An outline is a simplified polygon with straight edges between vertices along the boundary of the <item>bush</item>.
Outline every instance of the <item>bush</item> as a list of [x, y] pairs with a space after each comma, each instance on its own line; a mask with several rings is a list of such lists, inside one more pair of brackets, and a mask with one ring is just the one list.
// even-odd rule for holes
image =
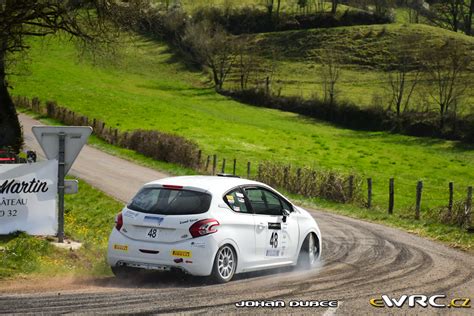
[[379, 106], [374, 106], [367, 108], [361, 108], [347, 101], [341, 101], [331, 104], [315, 97], [309, 100], [293, 96], [284, 97], [268, 94], [261, 90], [253, 89], [241, 91], [226, 91], [222, 93], [239, 101], [256, 106], [267, 107], [297, 113], [336, 124], [343, 127], [360, 130], [377, 131], [390, 131], [420, 137], [435, 137], [456, 140], [461, 140], [465, 142], [474, 143], [474, 115], [459, 117], [448, 117], [446, 121], [446, 129], [439, 130], [439, 115], [435, 112], [417, 112], [411, 111], [402, 113], [398, 118], [393, 112], [386, 110]]
[[310, 168], [293, 168], [290, 166], [266, 161], [259, 165], [257, 180], [266, 183], [271, 186], [281, 188], [290, 193], [297, 194], [307, 197], [318, 197], [337, 202], [345, 203], [357, 200], [361, 200], [361, 180], [357, 177], [352, 175], [352, 190], [350, 186], [350, 176], [337, 173], [333, 171], [321, 170], [317, 170]]
[[197, 144], [180, 136], [151, 130], [140, 130], [128, 132], [121, 132], [117, 129], [113, 128], [106, 128], [105, 123], [98, 120], [79, 115], [72, 111], [64, 107], [59, 106], [53, 101], [47, 101], [43, 107], [38, 98], [34, 98], [30, 101], [27, 97], [15, 97], [14, 100], [16, 106], [30, 109], [36, 113], [46, 115], [51, 118], [56, 119], [67, 125], [80, 126], [92, 126], [96, 135], [110, 144], [117, 145], [134, 150], [146, 156], [159, 160], [172, 163], [176, 163], [189, 168], [195, 168], [199, 166], [199, 160], [198, 156], [199, 148]]
[[235, 35], [242, 34], [292, 30], [318, 28], [325, 28], [343, 26], [378, 24], [383, 24], [392, 22], [389, 17], [379, 16], [367, 11], [359, 10], [346, 10], [344, 14], [340, 16], [335, 16], [329, 13], [315, 13], [303, 15], [294, 15], [281, 12], [278, 18], [269, 16], [267, 12], [251, 7], [238, 8], [231, 10], [224, 10], [214, 7], [204, 7], [197, 10], [193, 17], [193, 21], [200, 21], [207, 20], [214, 24], [219, 24], [229, 32]]

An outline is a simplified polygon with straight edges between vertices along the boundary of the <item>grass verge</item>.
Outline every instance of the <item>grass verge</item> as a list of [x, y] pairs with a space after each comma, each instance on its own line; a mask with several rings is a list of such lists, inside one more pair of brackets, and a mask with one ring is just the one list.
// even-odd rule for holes
[[114, 224], [114, 217], [124, 205], [80, 180], [80, 188], [78, 193], [74, 195], [66, 195], [65, 202], [65, 233], [68, 238], [82, 242], [82, 247], [78, 250], [74, 251], [59, 249], [50, 244], [51, 238], [29, 236], [24, 233], [17, 233], [0, 237], [0, 279], [13, 278], [28, 274], [33, 274], [42, 276], [65, 275], [90, 275], [94, 276], [107, 275], [111, 273], [106, 263], [106, 252], [108, 236]]

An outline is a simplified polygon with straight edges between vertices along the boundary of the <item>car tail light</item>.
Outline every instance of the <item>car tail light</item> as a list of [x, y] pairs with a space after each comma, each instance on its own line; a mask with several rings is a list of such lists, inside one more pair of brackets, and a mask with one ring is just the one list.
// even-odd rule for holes
[[123, 225], [123, 219], [121, 211], [116, 217], [115, 222], [115, 227], [119, 232]]
[[192, 225], [189, 230], [193, 238], [194, 238], [210, 234], [217, 232], [217, 231], [216, 227], [220, 225], [218, 221], [215, 219], [205, 219], [197, 222]]

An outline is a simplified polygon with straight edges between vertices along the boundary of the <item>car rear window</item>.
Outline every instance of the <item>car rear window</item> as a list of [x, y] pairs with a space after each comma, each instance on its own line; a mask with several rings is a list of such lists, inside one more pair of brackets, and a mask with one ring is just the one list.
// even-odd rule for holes
[[127, 207], [132, 210], [145, 213], [168, 215], [183, 215], [204, 213], [209, 209], [211, 201], [211, 195], [206, 193], [188, 190], [184, 190], [159, 188], [145, 188], [140, 190]]

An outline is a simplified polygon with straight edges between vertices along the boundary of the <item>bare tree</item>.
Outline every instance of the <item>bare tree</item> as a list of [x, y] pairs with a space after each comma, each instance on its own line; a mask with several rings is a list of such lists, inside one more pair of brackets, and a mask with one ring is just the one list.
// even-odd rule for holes
[[474, 35], [473, 32], [472, 28], [474, 11], [474, 0], [467, 0], [465, 1], [464, 2], [464, 9], [465, 13], [463, 14], [464, 18], [464, 30], [467, 35]]
[[93, 43], [107, 40], [105, 35], [109, 33], [110, 27], [108, 13], [114, 5], [112, 1], [100, 0], [69, 1], [65, 0], [0, 0], [0, 7], [0, 130], [0, 146], [10, 146], [18, 151], [22, 144], [21, 127], [9, 91], [9, 84], [7, 80], [8, 72], [7, 65], [12, 58], [29, 49], [27, 38], [32, 37], [43, 37], [59, 33], [67, 34], [83, 43]]
[[442, 46], [429, 49], [424, 57], [424, 67], [430, 83], [428, 93], [432, 99], [439, 108], [440, 122], [440, 128], [444, 128], [445, 120], [449, 113], [456, 115], [460, 103], [471, 83], [467, 71], [469, 65], [471, 61], [470, 51], [462, 44], [452, 39], [448, 39]]
[[337, 11], [338, 1], [339, 0], [331, 0], [331, 14], [335, 15]]
[[213, 25], [207, 21], [203, 21], [197, 23], [189, 24], [185, 30], [184, 41], [188, 43], [192, 49], [193, 53], [199, 62], [210, 69], [212, 73], [212, 78], [214, 82], [216, 90], [221, 90], [226, 79], [237, 57], [235, 45], [235, 41], [231, 40], [223, 28], [219, 25]]
[[238, 55], [237, 59], [237, 63], [238, 71], [240, 78], [240, 86], [241, 90], [246, 90], [248, 86], [248, 83], [253, 73], [258, 71], [258, 67], [262, 64], [262, 61], [258, 59], [255, 53], [246, 49], [245, 44], [246, 42], [246, 38], [241, 38], [237, 46]]
[[322, 66], [320, 75], [323, 85], [324, 101], [332, 105], [335, 101], [338, 93], [337, 84], [340, 78], [341, 72], [341, 66], [339, 53], [333, 49], [327, 49], [323, 51]]
[[398, 116], [400, 116], [401, 112], [407, 110], [410, 100], [417, 85], [420, 77], [421, 68], [419, 62], [419, 54], [420, 48], [418, 43], [422, 43], [420, 36], [416, 35], [402, 37], [401, 42], [396, 42], [392, 47], [391, 51], [394, 56], [394, 61], [392, 65], [393, 71], [388, 71], [388, 79], [391, 98], [390, 109], [393, 105]]
[[429, 8], [421, 8], [420, 12], [433, 24], [456, 32], [459, 30], [463, 31], [467, 34], [470, 34], [472, 29], [472, 18], [474, 7], [471, 0], [437, 0], [432, 3]]

